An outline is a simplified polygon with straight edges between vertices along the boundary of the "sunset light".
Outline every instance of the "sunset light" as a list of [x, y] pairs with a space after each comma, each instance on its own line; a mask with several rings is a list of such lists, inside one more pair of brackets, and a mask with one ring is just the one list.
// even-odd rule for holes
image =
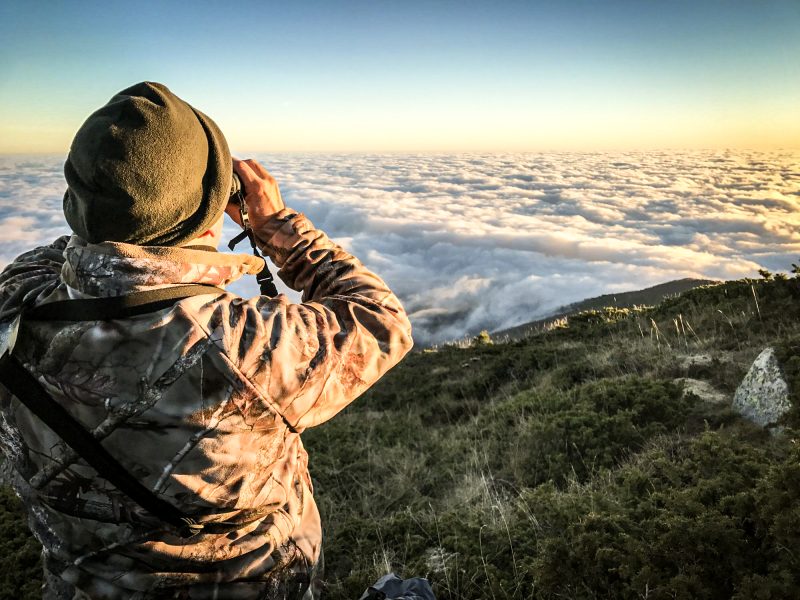
[[310, 2], [298, 3], [238, 2], [231, 8], [205, 1], [193, 12], [174, 2], [125, 3], [121, 2], [39, 3], [4, 1], [0, 17], [0, 152], [64, 152], [83, 118], [117, 91], [138, 80], [159, 80], [215, 118], [237, 151], [504, 151], [726, 148], [797, 148], [800, 144], [800, 5], [793, 0], [768, 2], [720, 1], [641, 2], [625, 0], [598, 3], [580, 0], [568, 2]]
[[800, 599], [800, 0], [4, 0], [0, 2], [0, 600], [133, 599], [321, 600]]

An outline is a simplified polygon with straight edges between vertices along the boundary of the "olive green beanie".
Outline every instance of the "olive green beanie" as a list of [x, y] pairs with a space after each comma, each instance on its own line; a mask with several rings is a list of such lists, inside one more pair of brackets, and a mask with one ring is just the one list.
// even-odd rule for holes
[[90, 116], [77, 132], [64, 167], [68, 187], [63, 202], [64, 215], [73, 232], [91, 243], [111, 241], [142, 245], [175, 246], [192, 240], [208, 229], [222, 214], [229, 198], [232, 174], [232, 161], [227, 143], [222, 133], [212, 120], [173, 94], [161, 83], [143, 82], [123, 90]]

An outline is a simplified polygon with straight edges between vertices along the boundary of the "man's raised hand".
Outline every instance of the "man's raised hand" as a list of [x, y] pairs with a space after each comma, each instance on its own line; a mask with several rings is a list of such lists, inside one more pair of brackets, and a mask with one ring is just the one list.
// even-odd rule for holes
[[[233, 158], [233, 169], [239, 176], [244, 187], [244, 196], [251, 225], [255, 231], [276, 213], [285, 207], [277, 182], [262, 165], [253, 159], [241, 160]], [[238, 207], [230, 202], [224, 211], [238, 224], [242, 225]]]

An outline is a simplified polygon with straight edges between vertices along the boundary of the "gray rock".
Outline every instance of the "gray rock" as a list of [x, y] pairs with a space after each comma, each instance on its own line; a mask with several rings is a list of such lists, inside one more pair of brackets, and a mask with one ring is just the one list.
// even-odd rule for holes
[[730, 403], [730, 396], [720, 391], [706, 381], [690, 378], [681, 378], [674, 381], [683, 385], [684, 394], [692, 393], [704, 401], [715, 404], [726, 404]]
[[772, 348], [766, 348], [756, 359], [736, 391], [733, 402], [733, 408], [746, 418], [763, 427], [773, 426], [790, 408], [788, 387]]
[[687, 371], [697, 367], [708, 367], [712, 365], [713, 359], [710, 354], [697, 354], [685, 356], [681, 364], [682, 368]]

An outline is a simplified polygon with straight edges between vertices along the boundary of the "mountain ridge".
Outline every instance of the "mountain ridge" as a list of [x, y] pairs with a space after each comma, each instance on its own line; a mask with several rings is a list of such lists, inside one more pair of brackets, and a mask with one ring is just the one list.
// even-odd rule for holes
[[551, 325], [560, 320], [584, 311], [601, 309], [606, 307], [623, 308], [631, 308], [644, 305], [653, 306], [671, 296], [677, 295], [698, 287], [723, 283], [719, 280], [686, 278], [669, 281], [646, 288], [624, 292], [604, 294], [599, 296], [589, 298], [560, 307], [548, 316], [508, 328], [490, 332], [491, 339], [500, 340], [515, 340], [546, 329]]

